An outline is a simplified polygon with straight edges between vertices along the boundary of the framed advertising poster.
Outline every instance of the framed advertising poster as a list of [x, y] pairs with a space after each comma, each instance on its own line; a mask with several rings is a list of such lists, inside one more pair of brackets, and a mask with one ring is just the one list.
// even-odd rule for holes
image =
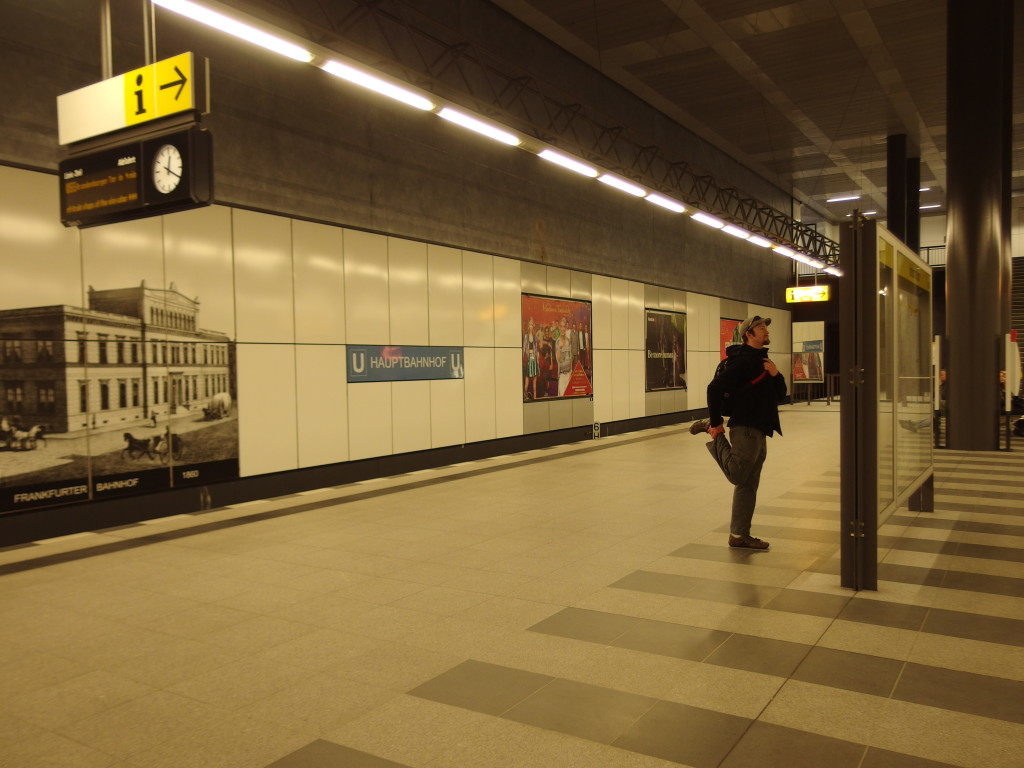
[[726, 358], [726, 348], [734, 344], [738, 344], [742, 343], [738, 330], [741, 320], [737, 320], [720, 318], [720, 359]]
[[542, 296], [522, 294], [522, 366], [524, 403], [548, 399], [586, 397], [593, 396], [592, 309], [590, 302]]
[[820, 383], [825, 382], [822, 362], [823, 346], [823, 340], [808, 340], [810, 341], [794, 342], [792, 382]]
[[646, 309], [646, 392], [669, 389], [686, 389], [685, 337], [686, 329], [686, 315], [683, 313]]

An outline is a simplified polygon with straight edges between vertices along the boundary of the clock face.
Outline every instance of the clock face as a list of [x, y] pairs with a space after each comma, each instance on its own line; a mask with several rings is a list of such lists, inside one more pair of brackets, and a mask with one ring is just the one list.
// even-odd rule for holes
[[183, 170], [183, 163], [181, 154], [177, 147], [171, 144], [165, 144], [159, 148], [154, 157], [152, 170], [153, 184], [160, 193], [168, 194], [176, 189], [181, 182]]

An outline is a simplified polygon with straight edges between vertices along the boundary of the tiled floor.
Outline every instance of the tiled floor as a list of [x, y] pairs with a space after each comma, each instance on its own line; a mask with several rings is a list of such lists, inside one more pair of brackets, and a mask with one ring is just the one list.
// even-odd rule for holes
[[1024, 756], [1024, 439], [1009, 453], [936, 452], [937, 511], [927, 515], [900, 510], [881, 529], [880, 590], [855, 594], [838, 586], [838, 410], [797, 404], [782, 415], [786, 436], [770, 442], [754, 533], [773, 542], [767, 553], [725, 547], [730, 487], [686, 428], [668, 428], [53, 540], [0, 552], [0, 767], [115, 768], [652, 768], [684, 765], [693, 768], [1021, 768]]

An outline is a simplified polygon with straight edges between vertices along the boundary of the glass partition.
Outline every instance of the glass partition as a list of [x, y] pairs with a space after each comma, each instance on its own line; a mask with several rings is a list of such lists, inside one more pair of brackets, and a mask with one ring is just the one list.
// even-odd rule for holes
[[931, 339], [931, 275], [929, 270], [913, 260], [909, 253], [898, 252], [897, 277], [897, 367], [896, 490], [897, 496], [912, 489], [912, 484], [932, 465], [932, 429], [933, 425]]
[[877, 264], [878, 270], [878, 297], [877, 312], [878, 334], [878, 400], [877, 407], [878, 429], [877, 445], [878, 457], [878, 508], [880, 513], [888, 507], [895, 497], [894, 474], [894, 375], [895, 358], [894, 313], [893, 308], [895, 293], [893, 286], [893, 276], [895, 260], [895, 246], [880, 236], [878, 240]]

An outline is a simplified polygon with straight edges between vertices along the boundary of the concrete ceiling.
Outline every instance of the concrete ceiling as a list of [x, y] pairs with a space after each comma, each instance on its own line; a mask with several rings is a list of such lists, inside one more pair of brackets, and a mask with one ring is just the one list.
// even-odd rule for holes
[[[907, 134], [909, 155], [921, 158], [921, 205], [942, 204], [935, 212], [944, 214], [946, 175], [946, 4], [944, 0], [799, 0], [787, 4], [776, 0], [492, 0], [492, 2], [792, 194], [803, 204], [802, 219], [807, 223], [824, 220], [839, 222], [854, 208], [885, 216], [887, 135]], [[1014, 196], [1024, 192], [1024, 10], [1018, 4], [1015, 22], [1015, 84], [1013, 164]], [[826, 204], [828, 198], [860, 194], [856, 202]]]

